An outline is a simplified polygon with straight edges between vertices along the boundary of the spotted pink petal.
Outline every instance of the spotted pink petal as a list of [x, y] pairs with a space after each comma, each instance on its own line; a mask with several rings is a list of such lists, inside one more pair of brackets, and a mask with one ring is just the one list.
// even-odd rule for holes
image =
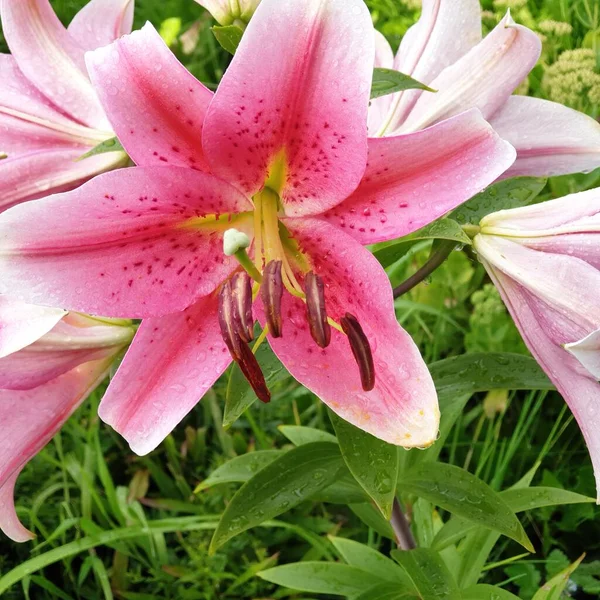
[[77, 43], [85, 50], [92, 50], [109, 44], [123, 35], [130, 33], [133, 24], [134, 0], [91, 0], [78, 12], [68, 27], [68, 32]]
[[14, 300], [7, 296], [0, 296], [0, 359], [26, 347], [38, 340], [52, 329], [63, 317], [67, 313], [64, 310], [30, 305]]
[[18, 351], [0, 359], [0, 389], [25, 390], [36, 388], [85, 363], [113, 357], [126, 347], [132, 339], [134, 331], [132, 327], [113, 325], [82, 316], [78, 320], [84, 319], [89, 322], [72, 324], [67, 317], [55, 325], [53, 329], [31, 344]]
[[500, 110], [493, 115], [490, 121], [500, 136], [514, 145], [518, 152], [517, 160], [513, 166], [504, 176], [511, 177], [523, 175], [552, 176], [580, 172], [588, 172], [600, 167], [600, 123], [587, 115], [554, 102], [522, 96], [511, 96]]
[[221, 337], [217, 314], [217, 294], [202, 299], [184, 311], [175, 314], [143, 321], [130, 350], [121, 364], [106, 393], [99, 408], [100, 417], [120, 433], [129, 443], [133, 451], [140, 455], [144, 455], [156, 448], [172, 430], [197, 403], [232, 361]]
[[[575, 357], [555, 343], [548, 336], [549, 329], [538, 318], [540, 314], [535, 312], [530, 306], [526, 295], [520, 285], [484, 261], [484, 265], [497, 286], [508, 309], [529, 349], [557, 388], [567, 403], [579, 425], [589, 450], [596, 478], [597, 489], [600, 490], [600, 441], [598, 434], [600, 427], [600, 384], [584, 370]], [[600, 502], [600, 493], [597, 498]]]
[[12, 54], [24, 75], [50, 100], [68, 114], [85, 125], [103, 128], [107, 128], [107, 122], [85, 70], [83, 48], [72, 38], [56, 16], [48, 0], [0, 0], [0, 12], [2, 20], [2, 29]]
[[364, 171], [367, 152], [367, 110], [374, 60], [374, 33], [369, 13], [362, 0], [263, 0], [252, 19], [229, 68], [223, 78], [208, 111], [204, 129], [203, 146], [213, 172], [252, 196], [260, 190], [271, 172], [271, 186], [278, 189], [288, 215], [317, 214], [338, 203], [356, 188]]
[[304, 303], [288, 294], [284, 296], [283, 317], [283, 338], [268, 339], [273, 349], [290, 373], [344, 419], [387, 442], [407, 447], [426, 447], [435, 441], [438, 430], [439, 414], [436, 392], [430, 375], [412, 339], [399, 325], [395, 316], [391, 287], [387, 275], [371, 253], [342, 231], [316, 218], [285, 219], [285, 224], [300, 245], [301, 250], [309, 256], [313, 270], [324, 279], [327, 313], [338, 322], [348, 311], [357, 318], [370, 342], [375, 362], [375, 388], [369, 392], [363, 391], [358, 368], [351, 352], [347, 337], [336, 330], [332, 330], [331, 344], [325, 349], [318, 348], [309, 332]]
[[515, 149], [499, 137], [476, 110], [471, 110], [419, 132], [406, 135], [369, 139], [369, 161], [365, 175], [358, 189], [346, 200], [326, 213], [325, 218], [340, 227], [364, 245], [394, 239], [408, 234], [430, 223], [467, 200], [491, 183], [511, 165], [515, 157]]
[[[457, 61], [481, 40], [481, 11], [479, 0], [424, 0], [421, 17], [415, 25], [411, 27], [403, 38], [395, 62], [395, 68], [423, 83], [429, 84], [445, 68]], [[408, 90], [394, 96], [393, 106], [379, 133], [393, 133], [402, 123], [423, 92], [419, 90]]]
[[176, 58], [149, 22], [142, 29], [120, 39], [109, 46], [94, 51], [86, 55], [89, 72], [99, 97], [116, 133], [130, 156], [139, 166], [183, 166], [208, 171], [202, 148], [202, 129], [205, 113], [213, 94], [192, 75]]
[[[368, 113], [368, 131], [369, 135], [375, 135], [380, 128], [387, 115], [394, 98], [395, 97], [389, 94], [376, 99], [370, 102]], [[380, 68], [393, 69], [394, 65], [394, 55], [391, 46], [383, 34], [376, 30], [375, 33], [375, 68]]]
[[14, 508], [13, 492], [16, 479], [23, 466], [37, 454], [60, 429], [65, 422], [81, 403], [104, 378], [108, 372], [110, 361], [103, 360], [83, 365], [40, 387], [27, 391], [0, 390], [0, 421], [3, 425], [3, 434], [0, 438], [0, 529], [14, 541], [26, 541], [34, 536], [19, 523]]
[[527, 75], [538, 60], [541, 50], [541, 41], [534, 32], [514, 22], [508, 13], [490, 34], [460, 59], [442, 71], [429, 85], [438, 92], [421, 94], [403, 125], [397, 130], [401, 132], [415, 131], [473, 107], [479, 108], [485, 118], [491, 117], [506, 101], [519, 84]]
[[[23, 202], [43, 197], [49, 194], [71, 190], [96, 175], [123, 165], [126, 158], [122, 153], [109, 153], [97, 155], [84, 160], [78, 160], [87, 149], [68, 147], [61, 149], [38, 150], [22, 155], [0, 160], [0, 212]], [[29, 222], [25, 227], [31, 227]]]
[[[0, 293], [6, 293], [35, 304], [58, 306], [91, 314], [138, 318], [167, 314], [184, 309], [200, 297], [209, 294], [238, 265], [235, 260], [224, 256], [222, 249], [223, 231], [233, 225], [226, 215], [252, 209], [249, 201], [228, 184], [209, 175], [177, 167], [150, 168], [134, 167], [101, 175], [70, 193], [56, 195], [34, 203], [22, 204], [0, 215], [0, 229], [4, 232], [0, 242]], [[239, 229], [247, 229], [245, 218], [239, 217], [234, 224]], [[215, 213], [222, 217], [215, 222]]]

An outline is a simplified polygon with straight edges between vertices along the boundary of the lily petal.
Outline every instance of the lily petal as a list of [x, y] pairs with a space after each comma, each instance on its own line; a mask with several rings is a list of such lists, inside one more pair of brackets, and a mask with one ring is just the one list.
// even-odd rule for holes
[[143, 455], [155, 449], [172, 430], [197, 403], [232, 361], [221, 336], [217, 316], [217, 294], [202, 299], [182, 312], [143, 321], [131, 347], [111, 383], [100, 405], [99, 412], [100, 418], [110, 425], [126, 439], [135, 453]]
[[513, 163], [516, 153], [512, 147], [498, 136], [477, 110], [471, 110], [421, 131], [404, 135], [369, 139], [369, 161], [365, 175], [358, 189], [346, 200], [326, 213], [324, 217], [365, 245], [404, 236], [430, 223], [475, 195], [501, 175]]
[[91, 0], [74, 17], [68, 28], [68, 32], [77, 43], [85, 50], [92, 50], [109, 44], [123, 35], [130, 33], [133, 24], [134, 6], [134, 0]]
[[[424, 0], [421, 17], [417, 23], [408, 30], [401, 43], [395, 63], [395, 68], [425, 84], [431, 83], [442, 70], [456, 62], [481, 40], [481, 10], [479, 0]], [[419, 90], [409, 90], [395, 95], [392, 109], [378, 135], [393, 133], [403, 122], [423, 92]]]
[[[370, 101], [368, 113], [368, 131], [369, 135], [375, 135], [382, 125], [384, 120], [387, 115], [394, 98], [392, 94], [389, 94]], [[380, 68], [393, 69], [394, 65], [394, 55], [391, 46], [383, 34], [375, 29], [375, 57], [374, 68]]]
[[203, 85], [178, 61], [151, 24], [147, 23], [142, 29], [122, 38], [110, 45], [87, 54], [86, 59], [89, 72], [103, 106], [120, 140], [130, 156], [139, 166], [183, 166], [208, 171], [201, 144], [203, 120], [213, 94]]
[[48, 98], [57, 106], [82, 123], [103, 129], [107, 127], [107, 122], [85, 70], [82, 47], [72, 38], [56, 16], [48, 0], [0, 0], [0, 10], [3, 31], [11, 51], [24, 75]]
[[103, 360], [83, 365], [40, 387], [27, 391], [0, 390], [0, 422], [5, 425], [4, 434], [0, 438], [0, 528], [10, 537], [16, 541], [27, 541], [33, 535], [20, 525], [14, 509], [13, 491], [16, 479], [23, 466], [45, 446], [82, 402], [104, 378], [107, 374], [111, 361]]
[[356, 188], [364, 171], [367, 154], [367, 112], [374, 60], [374, 31], [368, 10], [361, 0], [263, 0], [252, 19], [229, 68], [223, 78], [208, 111], [204, 129], [203, 146], [213, 172], [252, 196], [270, 179], [269, 185], [279, 193], [288, 215], [317, 214], [338, 203]]
[[[0, 242], [0, 291], [35, 304], [58, 306], [91, 314], [136, 318], [161, 315], [184, 309], [200, 297], [209, 294], [238, 265], [234, 258], [225, 257], [222, 251], [222, 232], [231, 226], [230, 216], [251, 208], [250, 202], [230, 185], [209, 175], [177, 167], [151, 168], [133, 167], [101, 175], [70, 193], [56, 195], [36, 202], [22, 204], [0, 215], [0, 228], [4, 232]], [[235, 221], [237, 229], [244, 229], [245, 220], [241, 216]]]
[[438, 92], [421, 94], [405, 122], [397, 131], [404, 132], [415, 131], [473, 107], [479, 108], [485, 118], [492, 116], [504, 103], [537, 62], [541, 52], [541, 41], [534, 32], [514, 22], [508, 13], [493, 31], [459, 60], [442, 71], [429, 85]]
[[42, 307], [23, 303], [5, 296], [0, 296], [0, 359], [20, 350], [33, 343], [51, 330], [64, 316], [67, 312], [61, 309]]
[[523, 288], [513, 280], [483, 261], [485, 267], [497, 287], [527, 346], [564, 398], [578, 423], [587, 445], [593, 464], [597, 488], [600, 492], [600, 442], [598, 435], [600, 428], [600, 384], [589, 376], [582, 368], [577, 359], [550, 340], [544, 327], [540, 325], [522, 292]]
[[600, 123], [589, 116], [560, 104], [541, 99], [522, 96], [511, 96], [504, 105], [489, 120], [500, 136], [517, 148], [517, 161], [504, 177], [511, 177], [523, 175], [551, 176], [582, 172], [589, 172], [600, 167]]
[[600, 330], [596, 330], [577, 342], [565, 344], [565, 349], [571, 353], [597, 380], [600, 380]]
[[390, 443], [407, 447], [426, 447], [434, 442], [438, 433], [439, 414], [436, 392], [430, 375], [412, 339], [400, 326], [396, 320], [390, 283], [383, 269], [369, 251], [342, 231], [319, 219], [285, 219], [286, 225], [324, 284], [327, 314], [338, 322], [348, 312], [356, 317], [369, 341], [374, 359], [375, 388], [367, 392], [363, 390], [358, 367], [353, 357], [347, 337], [336, 330], [332, 330], [330, 346], [323, 349], [316, 345], [310, 334], [304, 303], [285, 293], [282, 311], [284, 317], [283, 338], [268, 338], [272, 348], [293, 376], [317, 395], [341, 417], [373, 435]]
[[26, 154], [0, 160], [0, 212], [23, 202], [43, 197], [49, 194], [71, 190], [96, 175], [121, 166], [126, 159], [122, 153], [109, 153], [97, 155], [83, 160], [78, 160], [87, 149], [70, 147], [63, 149], [39, 150]]

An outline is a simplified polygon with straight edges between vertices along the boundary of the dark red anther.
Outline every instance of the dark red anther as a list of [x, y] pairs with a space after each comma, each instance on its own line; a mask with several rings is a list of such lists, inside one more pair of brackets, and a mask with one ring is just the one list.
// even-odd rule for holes
[[304, 285], [306, 297], [307, 317], [312, 338], [321, 348], [325, 348], [330, 344], [331, 338], [331, 328], [327, 320], [327, 315], [325, 303], [324, 284], [322, 278], [312, 271], [306, 274], [304, 281]]
[[263, 274], [263, 281], [261, 287], [261, 296], [263, 301], [267, 323], [269, 327], [269, 333], [276, 338], [281, 337], [282, 333], [282, 321], [281, 306], [283, 290], [282, 273], [282, 261], [274, 260], [268, 263], [265, 268]]
[[242, 344], [242, 356], [240, 360], [236, 361], [244, 375], [250, 384], [258, 398], [264, 403], [268, 403], [271, 398], [270, 392], [268, 388], [260, 366], [255, 356], [246, 344]]
[[375, 374], [373, 356], [369, 342], [361, 326], [356, 318], [351, 313], [346, 313], [340, 322], [343, 330], [348, 337], [352, 352], [359, 367], [359, 369], [363, 390], [368, 391], [373, 390], [375, 383]]
[[254, 321], [252, 313], [252, 286], [251, 279], [245, 271], [235, 273], [231, 282], [233, 309], [233, 317], [240, 337], [242, 341], [248, 343], [254, 339]]

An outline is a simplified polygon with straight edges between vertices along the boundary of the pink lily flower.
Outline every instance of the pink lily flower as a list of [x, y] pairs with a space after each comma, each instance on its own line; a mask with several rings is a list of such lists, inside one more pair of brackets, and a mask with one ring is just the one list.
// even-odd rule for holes
[[[515, 159], [515, 150], [498, 136], [475, 109], [411, 135], [367, 140], [367, 113], [374, 55], [374, 32], [369, 13], [361, 0], [263, 0], [249, 25], [238, 50], [214, 97], [178, 63], [151, 25], [87, 56], [89, 71], [117, 134], [138, 167], [103, 174], [75, 191], [16, 207], [0, 216], [0, 293], [8, 290], [33, 303], [144, 320], [102, 402], [99, 415], [126, 438], [136, 453], [152, 451], [210, 388], [234, 358], [240, 364], [261, 399], [268, 400], [268, 391], [248, 345], [255, 316], [268, 325], [268, 342], [292, 375], [344, 418], [387, 442], [404, 446], [426, 446], [436, 439], [439, 416], [434, 385], [414, 342], [396, 321], [389, 278], [364, 245], [405, 235], [454, 208], [497, 178]], [[255, 277], [254, 298], [238, 258]]]
[[128, 159], [123, 152], [112, 152], [78, 160], [81, 156], [100, 143], [114, 136], [87, 74], [84, 62], [85, 52], [107, 44], [132, 29], [133, 0], [92, 0], [75, 16], [67, 31], [59, 21], [48, 0], [0, 0], [0, 14], [3, 32], [13, 54], [0, 54], [0, 153], [9, 156], [0, 161], [0, 212], [20, 202], [42, 197], [50, 193], [72, 189], [97, 174], [124, 165]]
[[496, 212], [485, 217], [481, 222], [481, 231], [474, 239], [474, 245], [484, 266], [500, 292], [528, 347], [567, 402], [582, 431], [592, 458], [598, 489], [600, 489], [600, 373], [600, 307], [598, 301], [600, 290], [600, 188], [532, 206]]
[[215, 20], [222, 26], [237, 25], [244, 29], [258, 7], [260, 0], [194, 0], [199, 4], [209, 11]]
[[540, 56], [542, 42], [534, 32], [514, 22], [509, 13], [485, 39], [481, 40], [481, 10], [479, 0], [424, 0], [421, 19], [405, 34], [396, 57], [383, 36], [376, 37], [378, 48], [376, 66], [396, 69], [435, 89], [437, 93], [409, 90], [373, 101], [369, 122], [369, 134], [380, 136], [417, 131], [468, 109], [478, 107], [502, 138], [510, 142], [517, 150], [517, 161], [503, 176], [510, 177], [521, 175], [548, 176], [590, 171], [600, 167], [600, 125], [591, 117], [554, 102], [511, 94], [527, 76]]
[[[0, 529], [14, 541], [23, 542], [35, 536], [21, 524], [16, 514], [14, 503], [14, 487], [19, 474], [25, 465], [44, 447], [89, 394], [104, 380], [115, 357], [125, 349], [133, 337], [134, 330], [130, 322], [95, 318], [84, 315], [22, 304], [2, 297], [0, 303], [0, 420], [3, 428], [0, 438]], [[38, 338], [33, 340], [36, 330]]]

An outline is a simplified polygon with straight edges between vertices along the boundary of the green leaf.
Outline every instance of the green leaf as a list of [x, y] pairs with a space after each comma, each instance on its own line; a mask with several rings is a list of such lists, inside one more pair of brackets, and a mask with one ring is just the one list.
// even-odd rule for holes
[[387, 520], [391, 517], [392, 506], [395, 497], [399, 463], [398, 448], [374, 437], [342, 419], [333, 412], [329, 411], [330, 419], [336, 432], [337, 438], [343, 458], [351, 473], [380, 509]]
[[316, 442], [295, 448], [287, 452], [257, 473], [241, 487], [233, 497], [224, 512], [211, 541], [210, 551], [213, 552], [234, 536], [290, 509], [330, 484], [344, 464], [337, 445], [326, 442]]
[[291, 589], [305, 592], [346, 596], [351, 596], [362, 592], [379, 583], [379, 577], [352, 566], [331, 562], [312, 562], [306, 561], [273, 568], [258, 573], [259, 577], [272, 583]]
[[546, 179], [529, 177], [519, 177], [501, 181], [492, 185], [453, 211], [450, 216], [461, 225], [471, 224], [478, 225], [482, 218], [488, 214], [501, 210], [525, 206], [531, 203], [540, 193], [546, 184]]
[[485, 584], [479, 584], [462, 591], [461, 600], [521, 600], [517, 596], [501, 588]]
[[[252, 405], [257, 399], [256, 395], [237, 364], [233, 363], [230, 373], [226, 395], [226, 399], [223, 420], [223, 426], [226, 430], [242, 415], [244, 411]], [[263, 343], [256, 352], [256, 357], [264, 374], [266, 383], [270, 387], [282, 379], [287, 376], [287, 372], [279, 360], [270, 348], [268, 344]]]
[[255, 474], [286, 452], [279, 450], [265, 450], [252, 452], [242, 455], [230, 460], [217, 468], [210, 476], [199, 484], [193, 492], [197, 493], [212, 486], [224, 483], [229, 483], [246, 482]]
[[399, 490], [417, 495], [458, 516], [484, 527], [501, 533], [523, 545], [528, 551], [533, 551], [533, 547], [516, 515], [501, 497], [484, 482], [467, 471], [456, 466], [440, 463], [431, 463], [425, 462], [412, 468], [399, 479]]
[[404, 569], [418, 591], [419, 597], [423, 600], [451, 600], [460, 598], [457, 585], [440, 555], [436, 552], [428, 548], [418, 548], [410, 551], [392, 550], [392, 556]]
[[375, 99], [390, 94], [409, 89], [419, 89], [431, 92], [436, 92], [424, 84], [419, 82], [411, 77], [396, 70], [383, 68], [374, 68], [371, 92], [371, 99]]
[[400, 583], [409, 590], [412, 587], [403, 570], [393, 561], [376, 550], [370, 547], [355, 541], [344, 538], [329, 536], [330, 540], [345, 562], [350, 565], [373, 574], [383, 580], [396, 583], [396, 589]]
[[338, 477], [331, 485], [313, 495], [311, 500], [335, 504], [341, 504], [346, 505], [352, 503], [370, 502], [370, 498], [356, 481], [350, 472], [346, 468], [346, 472]]
[[120, 142], [117, 137], [113, 137], [100, 143], [76, 160], [83, 160], [90, 157], [105, 153], [112, 152], [120, 152], [126, 154], [125, 150]]
[[212, 31], [219, 44], [228, 52], [233, 55], [235, 54], [243, 35], [243, 30], [239, 27], [235, 25], [228, 25], [226, 26], [213, 26]]
[[455, 221], [449, 218], [442, 218], [411, 234], [395, 242], [385, 246], [377, 250], [373, 253], [376, 258], [385, 269], [398, 261], [407, 251], [410, 246], [421, 240], [436, 239], [441, 239], [450, 241], [454, 241], [458, 244], [471, 244], [471, 240], [465, 233], [460, 225]]
[[412, 593], [399, 590], [396, 584], [382, 583], [370, 588], [363, 593], [353, 599], [354, 600], [421, 600]]
[[575, 571], [585, 557], [585, 553], [576, 561], [557, 575], [544, 584], [535, 594], [531, 600], [560, 600], [562, 593], [565, 589], [573, 572]]
[[337, 440], [335, 436], [325, 431], [310, 427], [282, 425], [278, 427], [278, 428], [281, 433], [296, 446], [306, 445], [305, 444], [319, 441], [337, 443]]
[[349, 507], [355, 515], [369, 527], [382, 536], [392, 540], [395, 540], [395, 535], [389, 521], [385, 520], [378, 509], [376, 509], [372, 503], [361, 503], [359, 504], [349, 504]]

